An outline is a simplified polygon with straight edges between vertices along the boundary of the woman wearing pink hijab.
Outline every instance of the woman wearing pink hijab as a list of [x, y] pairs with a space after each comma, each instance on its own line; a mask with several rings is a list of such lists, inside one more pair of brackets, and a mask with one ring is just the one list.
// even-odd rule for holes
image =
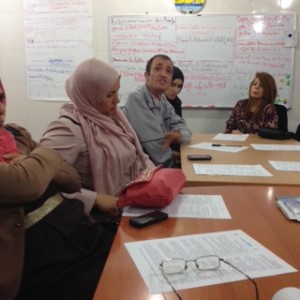
[[93, 58], [84, 61], [77, 67], [66, 83], [66, 91], [72, 103], [63, 105], [60, 111], [60, 117], [49, 125], [41, 140], [42, 145], [53, 148], [59, 152], [64, 159], [76, 168], [81, 178], [83, 188], [76, 198], [84, 201], [90, 209], [94, 205], [103, 211], [108, 212], [117, 208], [118, 197], [123, 188], [140, 174], [144, 169], [155, 167], [143, 151], [140, 143], [133, 129], [118, 106], [119, 101], [118, 92], [120, 85], [120, 76], [116, 70], [105, 62]]

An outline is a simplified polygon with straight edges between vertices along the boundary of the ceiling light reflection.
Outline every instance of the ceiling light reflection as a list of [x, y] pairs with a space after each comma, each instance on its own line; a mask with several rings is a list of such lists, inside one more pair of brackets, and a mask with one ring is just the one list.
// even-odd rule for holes
[[274, 188], [273, 187], [269, 187], [267, 192], [267, 196], [270, 201], [273, 201], [275, 196], [274, 195]]
[[278, 0], [279, 7], [283, 9], [289, 8], [291, 5], [293, 1], [294, 0]]
[[149, 299], [150, 300], [161, 300], [165, 299], [163, 295], [161, 294], [153, 294], [155, 295], [151, 295]]

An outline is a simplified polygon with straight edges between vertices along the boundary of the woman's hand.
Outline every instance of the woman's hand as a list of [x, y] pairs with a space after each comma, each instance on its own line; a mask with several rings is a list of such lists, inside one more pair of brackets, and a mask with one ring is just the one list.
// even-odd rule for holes
[[235, 134], [244, 134], [240, 131], [238, 130], [234, 130], [230, 133]]
[[97, 194], [96, 200], [94, 205], [100, 210], [110, 214], [113, 215], [115, 215], [118, 210], [117, 203], [119, 198], [114, 196], [99, 194]]

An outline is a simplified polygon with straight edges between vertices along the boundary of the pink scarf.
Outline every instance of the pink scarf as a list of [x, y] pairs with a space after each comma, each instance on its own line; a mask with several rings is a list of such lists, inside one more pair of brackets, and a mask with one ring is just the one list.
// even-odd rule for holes
[[[3, 155], [8, 154], [14, 153], [18, 153], [15, 140], [13, 135], [12, 135], [5, 129], [3, 127], [4, 120], [6, 112], [6, 100], [5, 98], [0, 100], [0, 112], [1, 116], [0, 125], [0, 162], [7, 162], [3, 157]], [[1, 80], [0, 81], [0, 94], [1, 94], [5, 93]]]
[[[102, 193], [113, 195], [118, 195], [123, 188], [127, 184], [136, 177], [148, 166], [154, 166], [149, 159], [143, 152], [141, 145], [133, 129], [119, 107], [114, 118], [101, 114], [94, 106], [109, 93], [119, 76], [116, 70], [107, 64], [94, 58], [85, 61], [78, 66], [66, 83], [66, 90], [69, 97], [74, 105], [67, 104], [62, 107], [60, 114], [73, 114], [81, 124], [84, 136], [87, 144], [89, 155], [94, 187], [95, 191]], [[125, 154], [133, 159], [124, 159]]]
[[0, 162], [7, 162], [3, 157], [3, 155], [7, 154], [18, 153], [18, 149], [17, 149], [15, 140], [13, 136], [8, 131], [3, 128], [2, 129], [0, 135]]

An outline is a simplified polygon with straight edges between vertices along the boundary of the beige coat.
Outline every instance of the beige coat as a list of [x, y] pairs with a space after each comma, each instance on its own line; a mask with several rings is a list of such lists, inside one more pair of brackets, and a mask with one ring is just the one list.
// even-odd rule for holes
[[30, 135], [25, 129], [13, 124], [9, 124], [16, 132], [17, 148], [24, 154], [28, 155], [26, 159], [19, 163], [13, 164], [0, 163], [0, 299], [10, 300], [15, 298], [18, 290], [22, 274], [25, 234], [23, 204], [36, 200], [42, 195], [51, 181], [55, 183], [62, 192], [77, 192], [80, 188], [80, 180], [78, 175], [72, 167], [64, 162], [60, 156], [53, 150], [40, 147], [32, 140]]

